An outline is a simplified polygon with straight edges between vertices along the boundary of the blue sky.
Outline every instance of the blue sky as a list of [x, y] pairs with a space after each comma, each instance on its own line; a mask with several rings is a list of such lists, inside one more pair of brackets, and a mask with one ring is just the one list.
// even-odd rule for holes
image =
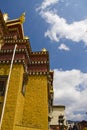
[[54, 104], [59, 105], [65, 105], [66, 107], [66, 113], [67, 119], [76, 120], [87, 120], [87, 115], [85, 114], [87, 111], [87, 103], [86, 99], [87, 91], [87, 6], [87, 0], [39, 0], [41, 1], [35, 0], [30, 1], [28, 0], [24, 1], [24, 0], [19, 1], [15, 0], [16, 1], [6, 0], [0, 0], [0, 9], [1, 9], [3, 13], [8, 13], [9, 17], [9, 19], [14, 19], [20, 17], [20, 15], [24, 12], [26, 12], [26, 20], [24, 24], [24, 31], [26, 36], [29, 36], [31, 44], [32, 50], [35, 51], [39, 51], [43, 48], [45, 48], [49, 51], [50, 57], [50, 68], [54, 70]]

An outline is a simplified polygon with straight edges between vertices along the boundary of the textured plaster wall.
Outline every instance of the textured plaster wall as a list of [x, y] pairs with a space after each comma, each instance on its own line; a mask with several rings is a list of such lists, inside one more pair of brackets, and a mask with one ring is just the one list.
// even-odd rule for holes
[[31, 126], [36, 128], [40, 128], [44, 130], [48, 130], [48, 101], [47, 86], [47, 75], [31, 75], [30, 77], [29, 75], [28, 85], [27, 83], [26, 89], [25, 100], [24, 113], [23, 122], [25, 125], [26, 126]]
[[[18, 111], [19, 108], [16, 107], [19, 106], [17, 100], [18, 97], [20, 97], [19, 93], [21, 89], [22, 85], [22, 81], [21, 83], [23, 76], [23, 66], [18, 64], [19, 65], [14, 65], [12, 71], [9, 85], [7, 97], [6, 102], [4, 115], [3, 119], [2, 126], [1, 130], [13, 130], [13, 127], [15, 123], [15, 120], [19, 121], [20, 119], [21, 121], [21, 108], [19, 113]], [[9, 74], [9, 70], [10, 66], [8, 65], [0, 65], [0, 75], [7, 75]], [[18, 116], [16, 119], [15, 114], [18, 114]]]
[[[19, 64], [14, 65], [12, 71], [9, 86], [6, 103], [4, 115], [2, 125], [1, 130], [48, 130], [48, 98], [47, 85], [48, 83], [47, 79], [47, 75], [29, 75], [28, 78], [28, 82], [26, 86], [26, 91], [24, 97], [23, 94], [21, 92], [22, 88], [22, 84], [23, 78], [24, 69], [22, 65], [20, 64]], [[9, 70], [10, 66], [8, 65], [1, 65], [0, 63], [0, 75], [7, 75], [9, 74]]]

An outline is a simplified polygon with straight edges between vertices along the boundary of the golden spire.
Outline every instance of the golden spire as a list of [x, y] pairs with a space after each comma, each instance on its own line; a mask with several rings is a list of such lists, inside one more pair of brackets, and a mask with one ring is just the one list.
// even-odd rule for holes
[[23, 13], [22, 14], [19, 19], [20, 19], [20, 22], [23, 23], [25, 22], [25, 12]]

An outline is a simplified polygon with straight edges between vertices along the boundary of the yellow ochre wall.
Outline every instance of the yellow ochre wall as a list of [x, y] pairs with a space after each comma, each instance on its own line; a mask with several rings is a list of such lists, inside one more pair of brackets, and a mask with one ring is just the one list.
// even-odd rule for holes
[[[15, 123], [20, 123], [22, 119], [23, 105], [24, 104], [22, 99], [23, 99], [22, 95], [21, 94], [22, 83], [24, 70], [23, 65], [20, 64], [16, 65], [18, 64], [14, 65], [13, 66], [13, 67], [10, 80], [8, 92], [6, 102], [5, 110], [4, 114], [3, 119], [1, 130], [13, 130], [13, 127]], [[8, 65], [0, 65], [0, 75], [7, 75], [9, 74], [9, 70], [10, 66]], [[20, 104], [21, 101], [21, 106]]]
[[[21, 91], [22, 90], [22, 86], [23, 78], [24, 68], [22, 64], [14, 64], [13, 67], [11, 75], [9, 87], [7, 96], [5, 110], [2, 125], [1, 130], [48, 130], [48, 97], [47, 86], [48, 82], [47, 79], [47, 75], [28, 75], [28, 82], [26, 86], [26, 91], [24, 97]], [[0, 64], [0, 75], [8, 75], [9, 73], [10, 65], [4, 65]]]
[[21, 126], [16, 126], [15, 125], [14, 130], [43, 130], [41, 129], [33, 128]]
[[48, 130], [48, 101], [47, 86], [47, 75], [30, 75], [29, 78], [28, 83], [26, 87], [25, 101], [23, 117], [23, 124], [27, 127], [31, 127], [40, 129], [44, 130]]

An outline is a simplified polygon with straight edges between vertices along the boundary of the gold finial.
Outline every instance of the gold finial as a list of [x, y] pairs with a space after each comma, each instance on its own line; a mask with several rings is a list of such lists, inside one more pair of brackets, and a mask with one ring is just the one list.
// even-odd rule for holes
[[20, 19], [21, 23], [24, 23], [25, 21], [25, 12], [23, 13], [22, 14], [19, 19]]
[[28, 40], [30, 38], [28, 36], [24, 36], [24, 39]]
[[8, 19], [9, 18], [7, 13], [5, 13], [4, 12], [3, 17], [5, 21], [5, 23]]
[[46, 48], [43, 48], [42, 51], [45, 52], [47, 51]]
[[52, 70], [50, 70], [50, 72], [55, 72]]

